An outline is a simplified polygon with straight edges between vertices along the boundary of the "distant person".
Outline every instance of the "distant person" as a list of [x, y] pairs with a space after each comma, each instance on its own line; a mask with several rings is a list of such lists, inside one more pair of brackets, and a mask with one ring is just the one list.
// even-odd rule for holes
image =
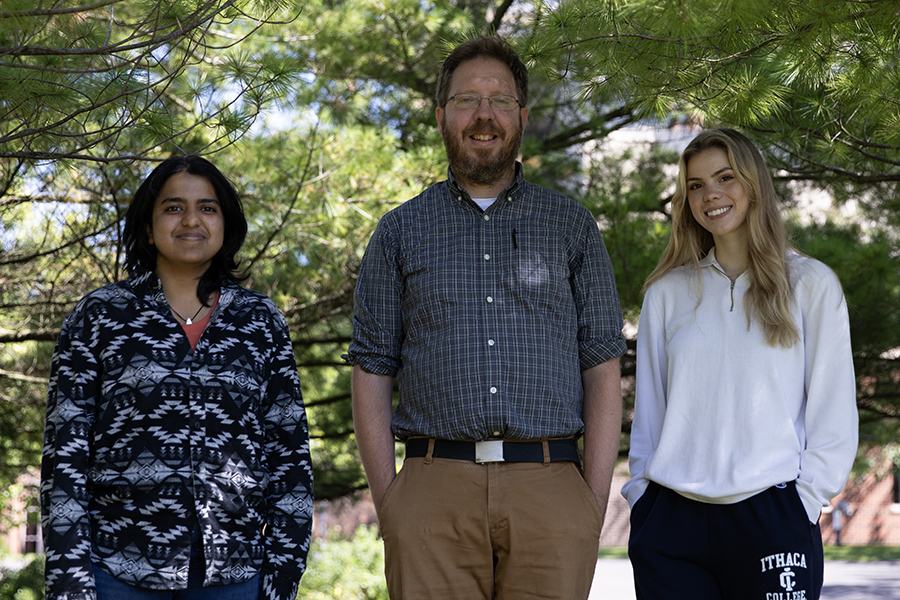
[[[449, 177], [382, 217], [368, 246], [359, 272], [349, 359], [353, 364], [353, 405], [356, 436], [384, 538], [387, 582], [391, 600], [584, 599], [588, 597], [621, 429], [620, 355], [625, 351], [620, 307], [611, 264], [595, 219], [583, 205], [525, 180], [517, 156], [528, 113], [528, 74], [518, 55], [500, 37], [477, 38], [457, 46], [444, 61], [438, 79], [436, 118], [449, 158]], [[398, 476], [395, 466], [395, 437], [406, 443], [406, 459]], [[392, 412], [392, 390], [396, 378], [400, 402]], [[584, 438], [583, 463], [576, 440]]]
[[305, 411], [287, 324], [270, 298], [239, 286], [236, 257], [248, 228], [237, 193], [222, 173], [203, 157], [187, 156], [163, 161], [139, 187], [126, 213], [124, 233], [128, 279], [88, 293], [65, 320], [53, 356], [47, 412], [41, 491], [47, 599], [150, 600], [294, 600], [309, 548], [312, 503], [312, 476]]
[[840, 500], [832, 511], [832, 528], [835, 534], [835, 542], [837, 546], [842, 546], [841, 535], [844, 523], [844, 517], [849, 518], [853, 513], [849, 503], [845, 500]]
[[622, 489], [632, 508], [629, 548], [638, 600], [742, 600], [819, 598], [823, 577], [823, 553], [819, 520], [821, 508], [844, 487], [856, 453], [858, 420], [847, 307], [837, 276], [822, 263], [788, 248], [770, 174], [758, 150], [745, 135], [730, 129], [713, 129], [700, 133], [682, 153], [672, 209], [672, 234], [656, 269], [648, 277], [638, 331], [636, 394], [629, 465], [632, 477]]

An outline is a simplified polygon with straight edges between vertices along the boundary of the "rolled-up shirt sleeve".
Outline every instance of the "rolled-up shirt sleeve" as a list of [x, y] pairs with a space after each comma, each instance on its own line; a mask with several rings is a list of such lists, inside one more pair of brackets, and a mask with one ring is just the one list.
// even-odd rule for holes
[[403, 296], [403, 285], [398, 262], [399, 252], [399, 241], [392, 213], [388, 214], [379, 223], [367, 247], [360, 268], [354, 298], [353, 336], [346, 358], [351, 364], [357, 364], [371, 374], [395, 377], [400, 368], [403, 331], [401, 308]]
[[578, 314], [578, 335], [580, 366], [582, 371], [625, 354], [626, 346], [623, 334], [623, 319], [611, 261], [596, 222], [591, 217], [584, 227], [584, 251], [581, 260], [574, 265], [571, 277], [573, 296]]

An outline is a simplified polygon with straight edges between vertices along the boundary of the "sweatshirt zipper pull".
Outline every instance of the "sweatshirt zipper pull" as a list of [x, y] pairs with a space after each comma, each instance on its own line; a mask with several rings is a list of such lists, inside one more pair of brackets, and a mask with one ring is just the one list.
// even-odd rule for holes
[[730, 311], [728, 312], [733, 312], [734, 306], [734, 294], [735, 280], [729, 277], [730, 283], [730, 290], [731, 304]]

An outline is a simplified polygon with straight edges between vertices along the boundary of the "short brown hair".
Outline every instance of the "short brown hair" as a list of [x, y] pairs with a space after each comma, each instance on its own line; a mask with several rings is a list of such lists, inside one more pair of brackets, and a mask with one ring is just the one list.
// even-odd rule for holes
[[516, 52], [505, 40], [498, 36], [483, 36], [466, 41], [457, 46], [444, 61], [439, 74], [436, 97], [438, 107], [444, 107], [448, 101], [450, 82], [457, 67], [466, 61], [482, 57], [495, 59], [505, 64], [513, 74], [520, 106], [526, 106], [528, 99], [528, 73], [526, 67]]

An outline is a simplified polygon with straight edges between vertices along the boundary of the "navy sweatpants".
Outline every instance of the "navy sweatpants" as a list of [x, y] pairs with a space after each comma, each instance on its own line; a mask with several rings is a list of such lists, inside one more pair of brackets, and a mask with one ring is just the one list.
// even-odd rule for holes
[[793, 482], [773, 487], [739, 503], [723, 505], [704, 503], [688, 499], [653, 482], [632, 509], [629, 557], [633, 565], [637, 600], [818, 600], [823, 582], [823, 549], [819, 525], [810, 523]]

